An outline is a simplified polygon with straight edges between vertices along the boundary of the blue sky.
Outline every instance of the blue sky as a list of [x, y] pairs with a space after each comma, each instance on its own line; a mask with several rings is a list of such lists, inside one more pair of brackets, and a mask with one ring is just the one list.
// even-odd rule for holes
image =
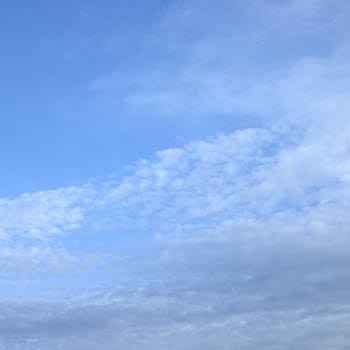
[[350, 105], [349, 24], [350, 6], [346, 1], [311, 0], [205, 1], [77, 1], [17, 1], [4, 4], [0, 15], [1, 50], [0, 157], [2, 164], [0, 180], [0, 349], [38, 350], [113, 349], [225, 349], [345, 349], [349, 347], [349, 266], [350, 140], [349, 115]]

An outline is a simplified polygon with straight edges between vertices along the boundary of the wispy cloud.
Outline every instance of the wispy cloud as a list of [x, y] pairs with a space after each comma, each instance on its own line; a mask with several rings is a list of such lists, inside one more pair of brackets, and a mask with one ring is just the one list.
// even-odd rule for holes
[[[165, 56], [164, 62], [154, 65], [150, 64], [128, 76], [121, 72], [114, 72], [91, 83], [92, 87], [109, 91], [119, 101], [124, 98], [128, 112], [132, 111], [144, 119], [155, 114], [181, 121], [185, 118], [204, 120], [223, 115], [238, 123], [239, 119], [259, 116], [265, 122], [272, 117], [279, 119], [302, 103], [304, 107], [310, 97], [315, 101], [340, 85], [348, 86], [346, 77], [349, 69], [346, 59], [347, 55], [340, 53], [342, 47], [347, 47], [349, 31], [346, 20], [349, 9], [345, 2], [311, 1], [306, 4], [299, 1], [278, 2], [264, 1], [258, 4], [250, 2], [233, 2], [222, 1], [215, 5], [207, 1], [176, 5], [155, 28], [154, 33], [145, 39], [153, 49]], [[126, 83], [133, 87], [130, 92], [123, 96], [117, 87]], [[170, 60], [166, 59], [169, 55], [174, 58]], [[297, 118], [294, 112], [292, 118]]]

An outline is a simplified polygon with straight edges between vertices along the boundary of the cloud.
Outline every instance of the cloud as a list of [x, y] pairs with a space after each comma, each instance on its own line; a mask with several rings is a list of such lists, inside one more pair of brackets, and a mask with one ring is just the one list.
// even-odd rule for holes
[[290, 304], [282, 299], [274, 301], [248, 290], [243, 294], [238, 294], [232, 286], [197, 285], [192, 284], [162, 285], [154, 283], [139, 290], [125, 288], [107, 292], [102, 290], [93, 295], [86, 295], [86, 299], [80, 301], [67, 299], [65, 303], [49, 303], [45, 302], [27, 303], [9, 303], [0, 305], [3, 310], [0, 326], [3, 339], [2, 348], [13, 347], [28, 349], [41, 349], [48, 347], [55, 349], [93, 349], [99, 346], [105, 349], [127, 346], [131, 349], [162, 349], [166, 345], [173, 350], [187, 347], [194, 349], [213, 349], [211, 348], [227, 349], [234, 346], [244, 349], [252, 349], [259, 345], [265, 349], [275, 348], [292, 349], [299, 345], [304, 349], [312, 349], [316, 346], [321, 349], [326, 349], [330, 344], [338, 350], [348, 343], [347, 331], [349, 314], [349, 308], [343, 305], [315, 304], [311, 306]]
[[83, 210], [89, 207], [94, 197], [93, 189], [87, 185], [80, 187], [73, 187], [61, 188], [54, 190], [43, 191], [31, 193], [25, 193], [16, 198], [10, 199], [2, 198], [0, 202], [0, 231], [2, 238], [6, 238], [11, 235], [18, 235], [24, 238], [41, 239], [75, 229], [81, 225], [84, 220]]
[[[232, 123], [248, 119], [250, 124], [256, 122], [257, 117], [266, 123], [273, 117], [278, 120], [287, 116], [304, 119], [309, 97], [315, 101], [323, 98], [341, 87], [347, 91], [349, 66], [346, 61], [347, 54], [338, 52], [348, 48], [349, 29], [346, 21], [350, 10], [347, 2], [311, 1], [306, 4], [300, 1], [294, 0], [281, 3], [271, 1], [253, 2], [238, 2], [221, 1], [216, 4], [207, 1], [182, 3], [176, 2], [155, 26], [154, 33], [143, 39], [158, 55], [174, 58], [151, 64], [133, 69], [132, 73], [115, 72], [91, 82], [91, 86], [111, 93], [115, 101], [124, 99], [128, 114], [142, 116], [139, 123], [157, 114], [157, 120], [170, 118], [180, 123], [189, 118], [202, 124], [204, 120], [217, 120], [220, 115], [229, 118]], [[118, 88], [126, 82], [132, 86], [123, 92]]]
[[[349, 345], [349, 279], [350, 185], [349, 70], [345, 32], [333, 46], [325, 32], [335, 33], [343, 27], [348, 8], [344, 2], [311, 1], [306, 4], [299, 1], [290, 1], [283, 5], [271, 1], [258, 5], [239, 1], [233, 6], [244, 19], [240, 26], [211, 15], [211, 11], [223, 13], [208, 1], [186, 4], [159, 24], [166, 32], [165, 50], [184, 56], [183, 64], [165, 65], [139, 76], [139, 89], [125, 97], [127, 103], [145, 112], [153, 108], [184, 121], [197, 115], [202, 118], [257, 116], [262, 119], [258, 126], [238, 129], [191, 141], [181, 147], [160, 150], [152, 158], [140, 160], [129, 167], [123, 177], [91, 181], [84, 185], [24, 194], [16, 198], [0, 200], [0, 233], [4, 243], [0, 251], [0, 273], [15, 284], [16, 276], [61, 276], [59, 281], [39, 284], [45, 297], [28, 297], [19, 302], [3, 297], [0, 306], [0, 349], [113, 349], [117, 347], [132, 349], [256, 349], [346, 349]], [[283, 40], [291, 40], [290, 48], [300, 48], [301, 53], [287, 53], [282, 64], [269, 61], [270, 54], [259, 54], [263, 62], [256, 62], [255, 53], [283, 47]], [[103, 90], [115, 87], [115, 75], [94, 82], [92, 89]], [[309, 51], [306, 46], [324, 36], [327, 42], [323, 48], [316, 45]], [[195, 34], [183, 43], [180, 54], [176, 43], [190, 31]], [[46, 292], [61, 283], [54, 298]], [[212, 31], [203, 33], [210, 23], [216, 26]], [[330, 21], [329, 13], [339, 15], [338, 20]], [[174, 23], [183, 24], [171, 33]], [[244, 38], [235, 47], [240, 32]], [[82, 273], [72, 278], [72, 270]], [[243, 54], [234, 56], [238, 48]], [[285, 29], [293, 24], [294, 31]], [[199, 15], [194, 9], [202, 9]]]
[[[21, 240], [50, 240], [53, 236], [77, 232], [82, 230], [90, 232], [89, 238], [97, 242], [105, 237], [98, 232], [115, 232], [115, 239], [125, 234], [132, 235], [136, 233], [147, 240], [181, 237], [201, 237], [205, 239], [208, 232], [218, 229], [228, 222], [236, 223], [249, 222], [259, 231], [265, 226], [265, 230], [277, 231], [278, 224], [282, 219], [292, 227], [299, 221], [301, 231], [306, 230], [303, 226], [312, 217], [319, 219], [317, 230], [330, 230], [333, 224], [345, 230], [348, 224], [345, 217], [337, 223], [338, 218], [347, 210], [346, 199], [349, 195], [349, 184], [350, 176], [348, 127], [341, 122], [344, 117], [340, 114], [329, 134], [325, 135], [322, 128], [317, 133], [309, 131], [304, 124], [297, 126], [281, 125], [269, 128], [247, 129], [190, 143], [184, 147], [159, 151], [153, 160], [142, 160], [136, 164], [130, 174], [119, 180], [97, 182], [84, 186], [23, 195], [11, 200], [3, 200], [3, 231], [10, 240], [19, 236]], [[335, 223], [329, 223], [331, 216], [326, 213], [332, 213]], [[333, 139], [337, 130], [337, 138]]]
[[102, 256], [98, 256], [91, 254], [83, 254], [70, 252], [63, 248], [55, 247], [51, 245], [33, 244], [25, 245], [17, 244], [13, 246], [2, 246], [0, 249], [0, 274], [2, 277], [9, 276], [45, 276], [45, 275], [50, 277], [60, 275], [66, 276], [67, 274], [74, 273], [84, 270], [92, 266], [95, 267], [102, 264]]
[[[163, 115], [179, 118], [179, 114], [207, 120], [221, 115], [232, 121], [249, 118], [254, 124], [256, 117], [263, 124], [285, 120], [298, 123], [311, 119], [321, 121], [334, 111], [339, 114], [339, 109], [348, 109], [349, 83], [349, 66], [346, 60], [348, 48], [346, 36], [345, 41], [336, 51], [331, 53], [331, 58], [308, 55], [298, 57], [288, 69], [282, 68], [275, 65], [270, 69], [268, 75], [259, 72], [247, 73], [243, 67], [230, 67], [230, 64], [203, 66], [194, 59], [189, 59], [188, 64], [179, 71], [163, 72], [163, 76], [168, 78], [154, 86], [147, 86], [146, 91], [135, 92], [126, 98], [131, 109], [150, 110], [157, 111]], [[213, 47], [204, 47], [200, 50], [211, 52]], [[216, 43], [221, 48], [226, 43]], [[169, 74], [173, 76], [169, 85]], [[263, 72], [267, 67], [260, 67]], [[317, 110], [319, 115], [314, 115]]]

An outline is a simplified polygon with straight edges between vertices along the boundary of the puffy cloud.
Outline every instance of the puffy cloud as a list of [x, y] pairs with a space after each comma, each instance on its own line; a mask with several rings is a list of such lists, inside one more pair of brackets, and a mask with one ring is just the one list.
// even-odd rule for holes
[[61, 234], [65, 231], [71, 230], [80, 226], [84, 220], [83, 209], [88, 208], [94, 197], [93, 189], [89, 185], [81, 187], [70, 187], [32, 193], [25, 193], [16, 198], [10, 199], [2, 198], [0, 201], [0, 233], [3, 239], [11, 235], [18, 235], [26, 238], [44, 239], [48, 236]]

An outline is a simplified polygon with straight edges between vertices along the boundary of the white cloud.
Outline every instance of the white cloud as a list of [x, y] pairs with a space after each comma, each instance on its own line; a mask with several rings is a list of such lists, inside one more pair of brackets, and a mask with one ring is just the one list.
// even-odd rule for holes
[[45, 246], [39, 244], [28, 245], [2, 246], [0, 249], [0, 276], [4, 277], [7, 276], [13, 277], [30, 276], [43, 276], [64, 275], [94, 266], [98, 265], [102, 263], [102, 257], [98, 256], [78, 253], [74, 254], [63, 248], [59, 248], [47, 245]]
[[296, 234], [304, 234], [314, 220], [313, 228], [328, 235], [334, 225], [338, 225], [344, 233], [349, 224], [345, 217], [337, 223], [347, 209], [346, 201], [350, 194], [350, 173], [348, 128], [341, 113], [339, 118], [335, 118], [329, 133], [325, 134], [323, 129], [309, 131], [308, 125], [303, 123], [297, 127], [289, 125], [266, 128], [239, 130], [231, 134], [195, 141], [182, 148], [170, 149], [158, 152], [153, 160], [143, 160], [136, 164], [129, 175], [117, 181], [106, 181], [89, 185], [23, 195], [11, 200], [3, 199], [0, 213], [3, 218], [1, 226], [4, 237], [10, 241], [18, 237], [22, 240], [46, 240], [56, 236], [82, 229], [96, 233], [93, 240], [103, 239], [100, 233], [106, 229], [116, 231], [116, 238], [124, 232], [141, 234], [151, 241], [156, 237], [169, 240], [194, 238], [199, 241], [208, 239], [207, 234], [213, 231], [220, 241], [220, 228], [230, 223], [232, 232], [242, 231], [245, 223], [252, 231], [248, 235], [258, 236], [260, 232], [276, 232], [285, 229], [281, 222]]
[[45, 239], [80, 227], [85, 220], [84, 213], [94, 200], [94, 190], [88, 185], [80, 187], [73, 187], [61, 188], [54, 190], [43, 191], [31, 193], [25, 193], [16, 198], [10, 199], [2, 198], [0, 202], [0, 231], [1, 237], [6, 239], [12, 235], [17, 235], [23, 238], [34, 239]]
[[[159, 115], [163, 118], [172, 118], [182, 123], [188, 118], [197, 119], [199, 123], [207, 119], [214, 119], [222, 115], [237, 121], [243, 118], [259, 117], [268, 122], [272, 116], [279, 119], [286, 114], [291, 114], [293, 118], [304, 118], [307, 110], [310, 94], [313, 100], [328, 97], [336, 87], [347, 90], [343, 96], [345, 102], [348, 94], [348, 77], [349, 66], [346, 60], [347, 53], [342, 58], [337, 56], [342, 46], [347, 46], [349, 32], [347, 20], [350, 9], [345, 1], [333, 2], [316, 0], [305, 2], [295, 0], [282, 2], [264, 1], [259, 3], [242, 1], [235, 2], [223, 1], [214, 4], [209, 1], [176, 3], [155, 27], [153, 35], [148, 38], [150, 46], [163, 54], [174, 56], [174, 60], [165, 61], [160, 64], [143, 67], [141, 72], [136, 69], [132, 76], [124, 76], [122, 72], [113, 72], [108, 76], [96, 80], [92, 85], [108, 90], [113, 94], [113, 89], [126, 81], [132, 82], [132, 92], [123, 97], [129, 110], [143, 117]], [[121, 99], [120, 90], [115, 98]]]

